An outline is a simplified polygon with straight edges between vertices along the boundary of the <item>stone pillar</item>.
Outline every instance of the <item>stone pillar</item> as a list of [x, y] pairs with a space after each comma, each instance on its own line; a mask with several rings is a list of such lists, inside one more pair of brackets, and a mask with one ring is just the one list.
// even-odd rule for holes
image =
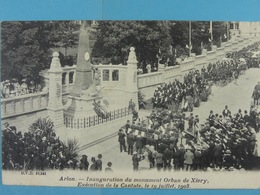
[[126, 88], [129, 94], [128, 98], [129, 100], [132, 99], [132, 100], [136, 105], [137, 110], [139, 110], [138, 101], [138, 91], [137, 74], [137, 64], [138, 62], [136, 58], [135, 49], [132, 47], [131, 46], [127, 64], [127, 75], [126, 84]]
[[56, 131], [62, 129], [63, 125], [63, 114], [62, 95], [62, 74], [63, 70], [62, 70], [59, 58], [58, 59], [59, 53], [55, 52], [54, 51], [52, 60], [49, 71], [48, 70], [49, 76], [49, 99], [47, 109], [49, 118], [54, 122], [54, 128]]
[[137, 64], [138, 62], [136, 58], [135, 50], [132, 46], [130, 49], [130, 51], [127, 63], [127, 86], [130, 92], [131, 91], [136, 91], [138, 90], [137, 83]]

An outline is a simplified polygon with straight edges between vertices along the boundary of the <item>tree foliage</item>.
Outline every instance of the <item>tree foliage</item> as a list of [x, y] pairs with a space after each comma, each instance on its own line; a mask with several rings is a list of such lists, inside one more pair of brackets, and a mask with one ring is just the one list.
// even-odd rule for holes
[[78, 35], [74, 33], [78, 26], [72, 22], [66, 21], [54, 21], [56, 22], [48, 21], [25, 21], [23, 22], [1, 22], [1, 36], [2, 34], [1, 41], [2, 46], [1, 57], [1, 80], [16, 78], [20, 80], [23, 78], [29, 78], [37, 82], [38, 73], [43, 69], [49, 67], [51, 60], [51, 48], [56, 47], [63, 47], [67, 48], [77, 44], [77, 39]]
[[35, 121], [30, 125], [29, 130], [30, 132], [34, 133], [39, 130], [41, 130], [43, 135], [48, 136], [46, 137], [50, 137], [54, 131], [54, 124], [52, 120], [47, 117], [43, 118], [40, 118]]
[[167, 25], [163, 24], [163, 22], [153, 21], [100, 21], [99, 26], [97, 32], [97, 41], [93, 49], [92, 55], [96, 57], [109, 57], [113, 58], [115, 57], [119, 57], [120, 61], [124, 63], [126, 62], [128, 56], [129, 48], [133, 46], [136, 50], [137, 57], [139, 62], [155, 61], [160, 47], [164, 48], [171, 43], [170, 37], [168, 33], [167, 34], [168, 29]]
[[[185, 48], [189, 43], [189, 21], [100, 21], [99, 24], [97, 34], [97, 41], [93, 49], [92, 55], [95, 57], [107, 58], [118, 59], [122, 63], [126, 63], [128, 53], [131, 46], [135, 47], [138, 60], [140, 62], [148, 63], [156, 61], [159, 54], [163, 63], [168, 59], [174, 58], [173, 60], [177, 57], [188, 55], [189, 49]], [[191, 22], [192, 36], [191, 43], [192, 41], [192, 52], [200, 55], [203, 48], [210, 49], [211, 43], [210, 36], [210, 22], [200, 21], [195, 22]], [[213, 22], [213, 37], [216, 37], [215, 43], [220, 41], [220, 37], [224, 35], [225, 29], [224, 22]]]

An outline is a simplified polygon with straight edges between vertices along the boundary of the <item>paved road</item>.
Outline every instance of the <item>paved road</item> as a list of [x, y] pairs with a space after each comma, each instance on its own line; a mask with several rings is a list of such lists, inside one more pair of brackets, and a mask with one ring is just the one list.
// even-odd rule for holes
[[[236, 113], [239, 108], [243, 110], [249, 110], [250, 106], [252, 92], [255, 85], [260, 79], [260, 69], [250, 69], [244, 74], [246, 75], [241, 75], [236, 83], [233, 82], [224, 87], [219, 87], [213, 86], [212, 90], [212, 94], [207, 102], [202, 102], [200, 107], [194, 109], [193, 113], [199, 115], [201, 123], [205, 120], [208, 116], [210, 110], [212, 110], [216, 113], [221, 113], [225, 106], [227, 104], [232, 113]], [[99, 152], [103, 155], [103, 159], [104, 167], [110, 161], [113, 163], [112, 168], [115, 170], [132, 170], [132, 163], [131, 156], [126, 153], [119, 153], [119, 146], [117, 136], [99, 144], [86, 149], [80, 152], [82, 154], [87, 154], [89, 157], [89, 161], [92, 156], [96, 156]], [[260, 136], [258, 133], [257, 137], [259, 138], [258, 140], [259, 154], [260, 152]], [[140, 113], [145, 116], [147, 112]]]

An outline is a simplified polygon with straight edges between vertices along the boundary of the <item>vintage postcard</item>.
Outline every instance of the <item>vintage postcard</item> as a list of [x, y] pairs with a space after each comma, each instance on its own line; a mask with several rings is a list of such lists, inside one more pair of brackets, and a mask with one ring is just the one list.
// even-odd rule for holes
[[154, 20], [108, 21], [96, 20], [82, 21], [68, 20], [64, 21], [1, 21], [1, 107], [2, 141], [2, 181], [4, 185], [56, 186], [94, 188], [136, 188], [161, 189], [260, 189], [260, 22], [218, 21], [190, 21]]

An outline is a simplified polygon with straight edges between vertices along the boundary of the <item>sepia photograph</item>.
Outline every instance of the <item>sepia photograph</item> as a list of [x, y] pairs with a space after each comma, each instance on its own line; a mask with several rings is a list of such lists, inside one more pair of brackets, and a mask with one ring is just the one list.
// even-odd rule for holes
[[1, 21], [1, 108], [2, 142], [2, 181], [4, 185], [60, 186], [96, 188], [198, 189], [223, 189], [260, 188], [260, 22], [230, 21], [156, 20], [55, 20], [51, 21]]

